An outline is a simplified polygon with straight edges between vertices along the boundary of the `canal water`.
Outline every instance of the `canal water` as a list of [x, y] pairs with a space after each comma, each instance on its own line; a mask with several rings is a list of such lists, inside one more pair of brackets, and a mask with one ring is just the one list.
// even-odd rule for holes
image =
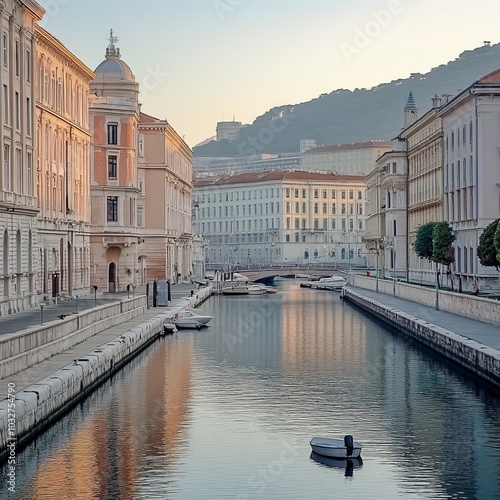
[[[500, 396], [398, 332], [392, 331], [340, 299], [337, 293], [303, 289], [295, 282], [281, 282], [277, 295], [213, 297], [199, 308], [215, 317], [208, 328], [200, 331], [184, 331], [155, 343], [19, 454], [16, 467], [17, 494], [8, 496], [4, 467], [1, 497], [29, 500], [62, 499], [186, 500], [323, 499], [500, 499]], [[315, 436], [342, 437], [348, 433], [363, 444], [362, 463], [322, 463], [311, 456], [310, 439]]]

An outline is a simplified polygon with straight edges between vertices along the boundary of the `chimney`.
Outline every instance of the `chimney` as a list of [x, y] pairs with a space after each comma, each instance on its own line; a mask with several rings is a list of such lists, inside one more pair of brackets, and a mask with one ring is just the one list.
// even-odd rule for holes
[[441, 103], [441, 97], [439, 97], [436, 93], [432, 99], [431, 98], [432, 104], [432, 108], [435, 108], [440, 107]]

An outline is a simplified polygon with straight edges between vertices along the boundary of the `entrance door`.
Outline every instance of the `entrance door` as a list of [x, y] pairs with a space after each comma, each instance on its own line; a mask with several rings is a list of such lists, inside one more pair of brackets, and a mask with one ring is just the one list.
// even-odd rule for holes
[[116, 291], [116, 265], [113, 261], [109, 264], [108, 279], [108, 291], [112, 293]]

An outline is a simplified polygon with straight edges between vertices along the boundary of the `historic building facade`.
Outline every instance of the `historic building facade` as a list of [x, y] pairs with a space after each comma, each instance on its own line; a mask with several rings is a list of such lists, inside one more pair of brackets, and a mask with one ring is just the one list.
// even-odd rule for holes
[[92, 136], [90, 193], [91, 201], [91, 286], [97, 286], [99, 290], [112, 292], [125, 289], [128, 284], [137, 283], [139, 250], [142, 240], [139, 234], [137, 222], [137, 206], [141, 193], [138, 180], [137, 159], [139, 116], [140, 108], [138, 99], [139, 87], [130, 68], [121, 58], [120, 51], [115, 45], [116, 40], [111, 32], [110, 41], [104, 60], [95, 70], [95, 78], [90, 84], [90, 121]]
[[480, 235], [486, 226], [500, 217], [500, 69], [481, 78], [455, 97], [442, 105], [437, 116], [442, 122], [444, 142], [443, 176], [444, 182], [444, 217], [452, 226], [455, 233], [455, 262], [454, 271], [459, 279], [460, 286], [470, 290], [474, 281], [478, 282], [480, 289], [498, 288], [499, 280], [498, 272], [495, 268], [482, 266], [477, 256]]
[[46, 11], [33, 0], [5, 0], [0, 9], [0, 39], [2, 51], [0, 58], [0, 86], [2, 94], [0, 100], [0, 110], [2, 126], [0, 153], [2, 157], [0, 170], [0, 316], [35, 306], [36, 302], [36, 292], [35, 277], [39, 254], [34, 250], [38, 247], [37, 232], [37, 218], [38, 210], [35, 195], [35, 67], [35, 26]]
[[145, 283], [147, 279], [169, 279], [173, 282], [188, 279], [195, 274], [193, 259], [192, 198], [192, 151], [167, 121], [140, 113], [139, 134], [138, 169], [140, 195], [138, 203], [138, 212], [137, 216], [140, 235], [143, 243], [140, 247], [139, 262], [139, 275], [141, 283]]
[[195, 182], [194, 197], [196, 232], [207, 240], [207, 267], [218, 268], [234, 266], [303, 264], [308, 263], [333, 263], [343, 266], [364, 266], [366, 262], [366, 247], [363, 241], [365, 226], [365, 189], [364, 176], [326, 174], [298, 171], [267, 171], [259, 173], [253, 173], [206, 178]]
[[434, 97], [432, 108], [422, 116], [405, 127], [400, 136], [406, 143], [408, 168], [408, 275], [410, 281], [431, 283], [435, 281], [435, 265], [427, 260], [418, 257], [413, 249], [418, 228], [426, 222], [439, 222], [444, 220], [443, 205], [443, 138], [442, 121], [438, 114], [441, 104], [447, 97], [440, 98]]
[[36, 250], [36, 259], [39, 264], [36, 276], [36, 289], [40, 294], [56, 296], [71, 296], [78, 292], [88, 292], [90, 284], [90, 205], [89, 201], [90, 151], [91, 138], [88, 115], [89, 83], [96, 75], [70, 52], [55, 38], [42, 28], [36, 25], [36, 134], [37, 144], [36, 167], [36, 194], [39, 211], [38, 216], [38, 244]]
[[379, 274], [406, 278], [407, 261], [407, 161], [403, 143], [395, 139], [393, 151], [384, 153], [377, 161], [373, 170], [366, 178], [367, 191], [366, 196], [366, 234], [364, 238], [367, 246], [368, 254], [368, 265], [376, 269]]
[[334, 173], [352, 175], [367, 175], [372, 169], [378, 158], [384, 153], [391, 150], [393, 144], [389, 141], [367, 141], [348, 144], [344, 144], [318, 147], [309, 149], [302, 154], [301, 170], [310, 170], [330, 172]]

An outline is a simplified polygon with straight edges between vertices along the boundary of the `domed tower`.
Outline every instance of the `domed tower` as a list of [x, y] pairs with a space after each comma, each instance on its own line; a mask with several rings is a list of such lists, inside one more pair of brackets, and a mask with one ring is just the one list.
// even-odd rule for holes
[[104, 61], [95, 69], [96, 78], [90, 84], [90, 94], [89, 113], [93, 143], [91, 155], [91, 210], [92, 218], [91, 241], [91, 285], [98, 286], [98, 290], [112, 292], [126, 289], [128, 284], [135, 285], [138, 262], [138, 246], [141, 242], [137, 228], [137, 198], [141, 194], [138, 186], [137, 163], [138, 130], [140, 107], [138, 100], [139, 86], [130, 68], [121, 58], [120, 51], [116, 46], [117, 39], [111, 30]]

